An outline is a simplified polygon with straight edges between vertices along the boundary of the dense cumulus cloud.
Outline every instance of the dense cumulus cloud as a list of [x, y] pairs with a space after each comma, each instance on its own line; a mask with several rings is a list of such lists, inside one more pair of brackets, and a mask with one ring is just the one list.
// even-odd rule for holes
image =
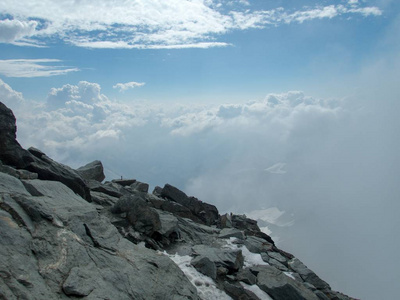
[[[393, 262], [398, 246], [391, 235], [400, 229], [397, 213], [400, 208], [397, 200], [400, 195], [397, 180], [399, 176], [399, 135], [396, 129], [399, 124], [396, 112], [400, 109], [393, 86], [388, 87], [389, 93], [365, 91], [354, 97], [343, 99], [318, 99], [297, 91], [269, 95], [258, 101], [219, 105], [172, 105], [138, 102], [125, 103], [110, 99], [102, 93], [99, 84], [82, 81], [75, 85], [70, 84], [51, 89], [45, 102], [27, 103], [20, 94], [5, 83], [0, 81], [0, 93], [3, 101], [14, 107], [18, 122], [18, 138], [25, 147], [36, 146], [55, 159], [76, 167], [98, 158], [105, 166], [108, 179], [121, 176], [137, 178], [154, 186], [170, 183], [203, 200], [217, 205], [221, 212], [247, 212], [275, 206], [289, 216], [293, 224], [289, 229], [280, 231], [280, 246], [295, 253], [335, 287], [359, 297], [369, 294], [373, 300], [376, 296], [364, 283], [374, 281], [381, 289], [393, 280], [398, 264]], [[385, 255], [376, 254], [376, 246], [385, 249]]]
[[382, 11], [377, 6], [368, 6], [361, 2], [353, 1], [329, 4], [325, 6], [317, 4], [292, 10], [279, 7], [263, 10], [254, 9], [249, 1], [200, 0], [192, 1], [169, 0], [171, 1], [153, 0], [115, 2], [105, 1], [75, 1], [72, 6], [70, 1], [61, 0], [57, 1], [49, 1], [5, 0], [0, 3], [0, 10], [5, 15], [0, 20], [0, 42], [10, 43], [18, 45], [43, 46], [52, 37], [77, 46], [91, 48], [149, 48], [153, 49], [190, 48], [203, 48], [227, 46], [227, 42], [218, 40], [221, 35], [237, 30], [258, 29], [294, 23], [301, 23], [316, 19], [329, 19], [341, 16], [347, 16], [358, 15], [364, 17], [381, 15]]

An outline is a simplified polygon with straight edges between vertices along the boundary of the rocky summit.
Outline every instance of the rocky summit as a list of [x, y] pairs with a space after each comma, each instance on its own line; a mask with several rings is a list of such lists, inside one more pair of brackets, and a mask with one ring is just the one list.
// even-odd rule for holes
[[0, 101], [0, 299], [202, 299], [353, 299], [331, 289], [329, 285], [298, 259], [277, 247], [271, 237], [260, 231], [257, 222], [242, 215], [228, 214], [220, 215], [216, 207], [189, 196], [177, 188], [167, 184], [163, 187], [156, 187], [152, 193], [148, 193], [149, 185], [134, 179], [118, 179], [101, 183], [105, 179], [101, 161], [94, 161], [75, 170], [53, 160], [40, 150], [33, 148], [23, 149], [16, 139], [16, 121], [12, 112]]

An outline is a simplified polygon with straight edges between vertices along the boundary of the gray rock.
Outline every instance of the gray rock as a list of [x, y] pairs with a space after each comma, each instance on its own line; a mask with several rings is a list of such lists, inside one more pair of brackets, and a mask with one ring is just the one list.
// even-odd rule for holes
[[280, 262], [280, 263], [287, 264], [287, 258], [284, 257], [284, 256], [277, 252], [272, 251], [268, 251], [267, 253], [269, 257], [270, 257]]
[[[99, 216], [94, 206], [75, 194], [72, 190], [59, 182], [34, 180], [26, 182], [37, 196], [18, 195], [12, 197], [25, 211], [34, 224], [35, 232], [34, 237], [28, 232], [26, 222], [19, 222], [20, 215], [12, 215], [0, 208], [0, 263], [2, 275], [0, 279], [1, 295], [8, 299], [64, 299], [66, 294], [80, 297], [84, 296], [88, 299], [164, 299], [166, 294], [171, 299], [198, 299], [197, 292], [182, 272], [169, 258], [142, 247], [136, 246], [122, 238], [107, 218]], [[43, 222], [43, 215], [52, 218], [52, 222]]]
[[154, 195], [148, 194], [147, 193], [146, 198], [152, 207], [165, 211], [170, 212], [176, 216], [187, 218], [199, 223], [203, 222], [196, 216], [192, 213], [190, 209], [178, 203], [171, 201], [163, 199]]
[[3, 173], [0, 172], [0, 193], [18, 194], [25, 195], [30, 195], [20, 180], [13, 176]]
[[83, 267], [73, 267], [69, 273], [67, 278], [63, 284], [63, 290], [66, 295], [71, 296], [82, 297], [87, 296], [98, 286], [98, 282], [95, 281], [97, 277], [93, 277], [93, 274], [96, 269], [91, 263], [90, 265]]
[[129, 222], [133, 225], [134, 229], [148, 236], [152, 236], [154, 232], [158, 232], [162, 229], [161, 224], [160, 218], [156, 210], [147, 206], [138, 206], [133, 209], [127, 213], [127, 218]]
[[6, 194], [0, 194], [0, 208], [7, 212], [11, 215], [15, 222], [16, 222], [21, 226], [22, 226], [26, 227], [28, 231], [32, 234], [34, 231], [34, 225], [31, 219], [25, 211], [10, 195]]
[[118, 198], [123, 196], [123, 193], [121, 193], [121, 190], [114, 186], [110, 183], [101, 184], [101, 183], [95, 180], [87, 180], [88, 187], [89, 187], [91, 191], [100, 192], [108, 195], [114, 197]]
[[234, 213], [231, 217], [232, 226], [235, 228], [242, 230], [255, 231], [260, 231], [260, 229], [257, 224], [257, 221], [248, 218], [244, 215], [234, 215]]
[[177, 217], [178, 221], [178, 226], [181, 239], [185, 242], [192, 245], [200, 244], [205, 245], [213, 245], [217, 238], [219, 231], [218, 229], [201, 224], [199, 224], [189, 219]]
[[103, 166], [101, 162], [97, 160], [94, 161], [83, 166], [75, 170], [86, 180], [95, 180], [101, 182], [105, 179], [104, 171]]
[[[273, 266], [282, 271], [289, 271], [289, 270], [286, 265], [285, 265], [279, 261], [269, 255], [271, 253], [276, 253], [274, 252], [268, 251], [270, 252], [264, 252], [260, 253], [261, 256], [263, 260], [264, 261], [268, 263]], [[274, 256], [277, 257], [279, 258], [279, 256]]]
[[178, 239], [180, 235], [178, 226], [179, 222], [177, 218], [173, 215], [170, 213], [157, 210], [156, 210], [158, 214], [161, 225], [161, 227], [158, 231], [160, 234], [166, 236], [164, 237], [168, 237], [172, 234], [175, 234]]
[[254, 293], [248, 290], [247, 290], [240, 285], [238, 284], [233, 284], [226, 282], [224, 282], [223, 287], [225, 292], [234, 299], [245, 300], [260, 300]]
[[17, 168], [26, 168], [30, 163], [34, 161], [34, 157], [27, 151], [20, 146], [16, 139], [16, 134], [17, 130], [16, 121], [15, 117], [12, 111], [1, 102], [0, 103], [0, 159], [4, 165], [8, 165]]
[[232, 228], [231, 214], [225, 213], [227, 214], [222, 215], [220, 218], [220, 224], [221, 228]]
[[282, 272], [275, 268], [271, 266], [257, 266], [250, 269], [255, 273], [257, 273], [257, 284], [262, 290], [270, 295], [274, 299], [280, 299], [303, 300], [318, 300], [318, 298], [313, 292], [309, 290], [303, 285], [287, 276]]
[[289, 270], [285, 265], [273, 258], [269, 258], [271, 259], [267, 262], [272, 266], [273, 266], [278, 269], [282, 271], [289, 271]]
[[137, 181], [129, 186], [132, 188], [140, 192], [147, 193], [149, 189], [149, 184]]
[[[313, 292], [315, 293], [315, 295], [319, 298], [317, 299], [324, 300], [330, 300], [331, 298], [330, 298], [323, 293], [322, 291], [317, 290]], [[341, 298], [335, 298], [337, 299], [339, 300]], [[333, 299], [334, 299], [333, 297], [332, 300]], [[350, 299], [349, 297], [348, 299]]]
[[256, 284], [257, 280], [257, 277], [253, 274], [249, 268], [244, 268], [239, 271], [236, 277], [236, 279], [250, 285], [252, 285]]
[[111, 212], [115, 214], [119, 214], [128, 212], [134, 209], [139, 206], [147, 206], [146, 202], [141, 196], [137, 195], [126, 195], [119, 198], [119, 199], [114, 205], [111, 209]]
[[223, 267], [229, 269], [227, 270], [236, 271], [243, 267], [244, 259], [241, 250], [229, 250], [214, 248], [203, 245], [196, 245], [192, 248], [195, 255], [199, 255], [207, 258], [213, 262], [217, 267]]
[[295, 258], [294, 258], [288, 262], [289, 267], [300, 275], [304, 281], [309, 283], [313, 285], [318, 289], [330, 289], [330, 285], [318, 277], [315, 273], [302, 263], [299, 259]]
[[161, 197], [162, 189], [160, 186], [156, 186], [153, 191], [152, 194], [158, 197]]
[[178, 203], [186, 207], [206, 225], [212, 225], [217, 223], [219, 216], [217, 208], [213, 205], [208, 204], [201, 201], [196, 198], [192, 197], [188, 197], [185, 193], [174, 187], [168, 184], [166, 184], [161, 192], [161, 196], [170, 200]]
[[217, 276], [217, 269], [215, 263], [208, 258], [209, 257], [202, 256], [198, 256], [191, 260], [191, 265], [193, 265], [196, 269], [196, 270], [205, 275], [215, 280]]
[[137, 181], [135, 180], [137, 179], [113, 179], [112, 182], [120, 185], [126, 187], [124, 186], [129, 186]]
[[244, 239], [245, 237], [244, 232], [234, 228], [223, 228], [220, 233], [219, 236], [219, 238], [224, 238], [222, 239], [233, 237], [241, 239]]
[[244, 244], [248, 249], [250, 252], [254, 253], [258, 253], [265, 252], [269, 251], [273, 249], [273, 244], [269, 243], [263, 239], [258, 237], [252, 236], [248, 236], [244, 242]]
[[103, 206], [112, 206], [116, 204], [118, 202], [119, 198], [108, 195], [100, 192], [92, 191], [90, 192], [91, 196], [92, 202]]
[[10, 214], [0, 209], [0, 270], [1, 274], [0, 279], [0, 298], [5, 299], [54, 299], [60, 298], [51, 289], [40, 273], [38, 266], [38, 260], [32, 253], [31, 248], [32, 236], [24, 227], [19, 225]]
[[20, 169], [16, 169], [12, 167], [4, 165], [3, 165], [1, 161], [0, 162], [0, 172], [10, 175], [19, 179], [36, 179], [38, 178], [38, 174], [37, 173], [33, 173], [26, 170]]
[[56, 162], [38, 150], [34, 148], [29, 148], [28, 151], [33, 154], [34, 161], [30, 163], [24, 169], [38, 174], [38, 178], [44, 180], [58, 181], [63, 183], [86, 200], [90, 202], [90, 192], [88, 187], [81, 177], [76, 171], [69, 167], [60, 163]]
[[111, 209], [111, 213], [117, 214], [126, 213], [126, 218], [136, 231], [143, 233], [151, 237], [153, 233], [161, 230], [161, 223], [159, 215], [156, 210], [148, 206], [145, 200], [135, 195], [121, 197], [115, 205]]

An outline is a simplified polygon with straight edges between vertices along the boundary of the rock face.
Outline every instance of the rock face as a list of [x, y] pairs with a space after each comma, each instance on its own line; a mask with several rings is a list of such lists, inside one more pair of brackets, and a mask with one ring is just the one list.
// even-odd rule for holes
[[[260, 299], [249, 286], [257, 287], [274, 299], [352, 299], [344, 295], [331, 290], [330, 286], [295, 257], [277, 248], [271, 238], [259, 230], [257, 222], [242, 215], [219, 215], [216, 207], [189, 196], [175, 187], [167, 184], [162, 188], [157, 187], [152, 195], [148, 193], [148, 185], [133, 179], [119, 179], [103, 183], [104, 175], [101, 162], [97, 161], [75, 170], [54, 161], [36, 148], [23, 149], [16, 140], [16, 128], [15, 119], [11, 111], [0, 102], [0, 299], [210, 299], [203, 292], [195, 276], [208, 276], [218, 289], [233, 299]], [[178, 267], [171, 258], [175, 253], [192, 260], [186, 266], [190, 271]]]
[[79, 168], [76, 170], [81, 176], [83, 178], [87, 180], [95, 180], [101, 182], [105, 179], [104, 171], [102, 163], [100, 161], [96, 160]]

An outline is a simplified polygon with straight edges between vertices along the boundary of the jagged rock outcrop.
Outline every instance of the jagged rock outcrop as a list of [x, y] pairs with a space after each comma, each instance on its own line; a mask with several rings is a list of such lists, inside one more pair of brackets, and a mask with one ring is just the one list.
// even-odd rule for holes
[[[148, 184], [132, 179], [119, 179], [103, 183], [104, 175], [101, 162], [96, 161], [76, 170], [55, 162], [38, 149], [32, 148], [25, 150], [17, 143], [15, 119], [11, 111], [0, 102], [0, 299], [210, 299], [202, 294], [201, 283], [195, 276], [208, 276], [215, 286], [232, 299], [262, 299], [262, 292], [274, 299], [352, 299], [332, 290], [330, 286], [294, 256], [276, 247], [273, 240], [259, 229], [257, 222], [242, 215], [229, 214], [220, 216], [216, 207], [189, 196], [175, 187], [167, 184], [162, 188], [156, 187], [152, 194], [148, 194]], [[175, 253], [180, 257], [190, 258], [182, 270], [173, 261]], [[186, 269], [190, 268], [190, 277], [185, 276]]]
[[90, 194], [89, 189], [81, 177], [72, 169], [62, 164], [55, 162], [38, 149], [32, 148], [27, 150], [23, 149], [16, 139], [16, 131], [17, 129], [15, 117], [10, 109], [0, 102], [0, 160], [3, 164], [19, 169], [27, 170], [27, 171], [38, 174], [38, 178], [45, 180], [49, 180], [60, 181], [87, 200], [90, 201]]
[[97, 160], [94, 161], [83, 166], [75, 170], [82, 176], [80, 177], [84, 178], [86, 180], [95, 180], [101, 182], [105, 179], [104, 170], [103, 166], [101, 162]]

